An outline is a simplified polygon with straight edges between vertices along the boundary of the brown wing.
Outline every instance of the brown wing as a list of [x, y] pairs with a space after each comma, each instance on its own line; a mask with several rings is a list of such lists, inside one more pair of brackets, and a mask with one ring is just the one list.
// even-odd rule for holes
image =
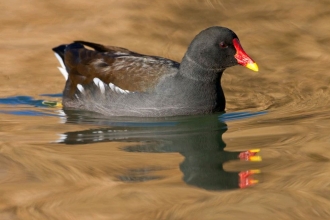
[[[124, 48], [112, 47], [107, 47], [102, 45], [80, 41], [78, 42], [67, 46], [64, 55], [64, 62], [68, 72], [72, 87], [74, 87], [78, 84], [90, 84], [95, 77], [100, 79], [107, 84], [112, 83], [122, 89], [134, 92], [152, 92], [160, 78], [164, 75], [172, 73], [179, 67], [179, 63], [171, 60], [159, 57], [143, 55], [128, 50]], [[94, 48], [94, 50], [90, 50], [83, 47], [81, 44]]]
[[118, 47], [114, 46], [106, 46], [99, 44], [94, 43], [85, 41], [74, 41], [75, 43], [79, 43], [92, 48], [96, 51], [102, 52], [106, 52], [116, 54], [117, 53], [128, 54], [126, 55], [130, 54], [141, 55], [141, 54], [136, 53], [125, 48]]

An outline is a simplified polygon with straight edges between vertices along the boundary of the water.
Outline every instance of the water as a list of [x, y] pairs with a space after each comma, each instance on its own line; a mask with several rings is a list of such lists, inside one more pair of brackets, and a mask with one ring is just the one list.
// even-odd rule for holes
[[[330, 117], [329, 108], [330, 30], [328, 26], [330, 18], [330, 9], [326, 0], [315, 2], [304, 0], [293, 2], [281, 0], [277, 1], [191, 1], [101, 2], [97, 4], [88, 1], [52, 2], [45, 3], [32, 0], [27, 2], [2, 1], [0, 51], [2, 62], [0, 80], [0, 219], [203, 219], [329, 219], [330, 213], [330, 166], [329, 139]], [[150, 119], [136, 118], [106, 118], [99, 115], [75, 111], [65, 112], [54, 104], [60, 101], [65, 81], [56, 68], [58, 64], [50, 49], [54, 46], [74, 40], [87, 40], [129, 48], [138, 52], [168, 57], [180, 61], [188, 43], [201, 30], [212, 25], [221, 25], [229, 27], [237, 33], [245, 50], [259, 64], [260, 72], [255, 73], [239, 66], [226, 70], [222, 82], [227, 101], [227, 109], [225, 114]]]

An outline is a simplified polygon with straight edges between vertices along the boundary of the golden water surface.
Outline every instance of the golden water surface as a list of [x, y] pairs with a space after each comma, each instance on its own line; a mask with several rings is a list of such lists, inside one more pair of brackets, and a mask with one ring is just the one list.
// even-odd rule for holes
[[[23, 95], [41, 99], [40, 94], [58, 94], [64, 89], [64, 79], [56, 68], [58, 64], [51, 50], [55, 46], [75, 40], [83, 40], [124, 47], [141, 53], [162, 56], [180, 61], [189, 43], [196, 34], [209, 26], [218, 25], [229, 27], [237, 33], [246, 52], [258, 63], [260, 70], [257, 74], [240, 66], [229, 68], [223, 76], [222, 83], [227, 100], [227, 113], [240, 112], [263, 112], [263, 115], [215, 123], [217, 115], [180, 121], [182, 125], [174, 136], [170, 129], [132, 128], [102, 122], [80, 123], [80, 115], [71, 121], [64, 117], [16, 115], [7, 113], [22, 106], [1, 105], [0, 124], [0, 219], [145, 219], [149, 220], [218, 219], [330, 219], [330, 0], [311, 1], [307, 0], [257, 0], [241, 1], [207, 0], [101, 1], [73, 0], [67, 1], [9, 0], [0, 2], [1, 9], [0, 18], [0, 98]], [[227, 152], [238, 152], [253, 149], [261, 149], [262, 162], [247, 162], [227, 159], [222, 168], [226, 171], [235, 173], [251, 169], [258, 169], [262, 172], [254, 176], [260, 183], [244, 189], [221, 190], [206, 186], [222, 171], [197, 176], [196, 181], [205, 181], [199, 185], [191, 182], [194, 175], [187, 179], [188, 170], [198, 170], [206, 164], [204, 157], [214, 162], [214, 156], [220, 158], [222, 154], [207, 154], [203, 147], [224, 145]], [[115, 132], [106, 138], [92, 134], [104, 134], [104, 132]], [[86, 134], [86, 142], [79, 144], [79, 136]], [[69, 136], [76, 135], [75, 141], [70, 143]], [[51, 113], [57, 114], [60, 109], [49, 109]], [[27, 110], [37, 110], [33, 105]], [[56, 101], [61, 98], [48, 98]]]

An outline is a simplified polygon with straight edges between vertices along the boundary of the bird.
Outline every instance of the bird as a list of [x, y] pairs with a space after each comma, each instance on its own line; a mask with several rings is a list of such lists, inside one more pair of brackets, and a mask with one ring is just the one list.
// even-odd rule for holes
[[232, 66], [239, 65], [246, 67], [254, 71], [258, 71], [258, 65], [244, 50], [237, 35], [229, 28], [218, 26], [213, 26], [203, 30], [194, 37], [180, 63], [163, 57], [140, 54], [121, 47], [104, 45], [85, 41], [74, 41], [69, 44], [62, 44], [52, 49], [61, 66], [57, 67], [66, 79], [63, 95], [62, 104], [64, 110], [81, 110], [112, 117], [161, 117], [191, 115], [208, 114], [225, 111], [226, 100], [221, 84], [221, 78], [225, 69]]

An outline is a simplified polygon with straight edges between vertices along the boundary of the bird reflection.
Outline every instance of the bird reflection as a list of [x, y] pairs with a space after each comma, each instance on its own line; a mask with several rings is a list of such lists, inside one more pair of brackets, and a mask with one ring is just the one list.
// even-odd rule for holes
[[[167, 153], [178, 152], [184, 156], [184, 160], [180, 165], [180, 169], [183, 174], [183, 179], [187, 184], [210, 190], [222, 190], [240, 188], [255, 184], [257, 181], [253, 179], [252, 174], [259, 172], [257, 171], [228, 172], [223, 169], [223, 164], [228, 161], [240, 159], [245, 160], [260, 160], [260, 157], [256, 155], [258, 150], [254, 150], [243, 152], [230, 152], [224, 150], [226, 145], [221, 136], [227, 131], [227, 125], [221, 119], [220, 114], [212, 115], [179, 117], [164, 119], [160, 119], [114, 118], [110, 119], [98, 118], [93, 117], [76, 112], [66, 112], [67, 116], [66, 123], [91, 124], [101, 125], [103, 128], [70, 132], [64, 133], [58, 142], [72, 145], [75, 144], [89, 144], [101, 142], [121, 141], [130, 142], [138, 142], [140, 145], [132, 146], [128, 146], [120, 149], [128, 152]], [[158, 178], [149, 174], [143, 177], [144, 181]], [[141, 181], [141, 175], [138, 179]]]

